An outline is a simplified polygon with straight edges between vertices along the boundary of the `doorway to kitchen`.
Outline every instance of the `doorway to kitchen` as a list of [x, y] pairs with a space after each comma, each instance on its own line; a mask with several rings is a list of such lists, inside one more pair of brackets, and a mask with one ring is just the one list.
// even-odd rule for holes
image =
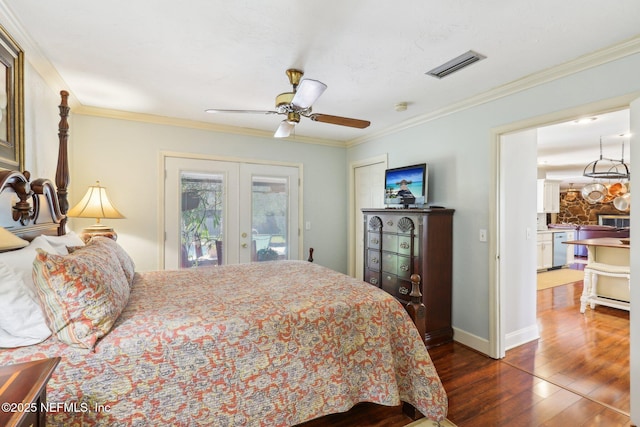
[[[496, 310], [495, 323], [499, 347], [495, 348], [497, 357], [504, 357], [506, 351], [516, 347], [520, 350], [523, 344], [530, 347], [538, 354], [553, 344], [536, 341], [537, 325], [549, 325], [537, 318], [535, 290], [536, 261], [535, 250], [537, 226], [536, 221], [536, 196], [537, 164], [536, 141], [540, 130], [545, 123], [529, 123], [529, 126], [521, 126], [522, 130], [510, 129], [509, 131], [497, 133], [497, 206], [496, 225], [498, 233], [495, 283], [497, 288], [495, 296]], [[561, 342], [567, 355], [572, 355], [571, 338], [567, 335]], [[546, 379], [544, 368], [535, 363], [534, 366], [522, 366], [522, 369], [539, 369], [534, 374]], [[581, 315], [578, 306], [574, 306], [575, 316], [584, 323], [589, 323], [588, 313]], [[587, 362], [594, 367], [594, 376], [598, 371], [597, 366], [608, 361], [594, 359]], [[588, 330], [584, 337], [572, 338], [590, 340], [599, 333], [594, 330]], [[587, 111], [582, 111], [561, 119], [564, 121], [584, 116]], [[583, 169], [589, 161], [577, 160], [578, 173], [582, 174]], [[553, 293], [552, 304], [557, 303], [561, 294], [560, 290], [547, 292]], [[595, 135], [591, 142], [595, 139], [596, 149], [599, 135]], [[527, 319], [522, 324], [518, 324], [523, 318]], [[561, 151], [560, 147], [556, 147], [555, 152]], [[561, 371], [554, 375], [563, 375]], [[623, 375], [629, 376], [628, 370]], [[516, 209], [524, 209], [523, 213]]]

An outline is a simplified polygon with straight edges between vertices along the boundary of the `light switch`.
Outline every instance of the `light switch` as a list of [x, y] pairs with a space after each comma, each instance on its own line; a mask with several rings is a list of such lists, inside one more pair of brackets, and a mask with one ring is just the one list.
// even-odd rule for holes
[[479, 240], [482, 242], [487, 242], [487, 230], [485, 229], [480, 229], [479, 232]]

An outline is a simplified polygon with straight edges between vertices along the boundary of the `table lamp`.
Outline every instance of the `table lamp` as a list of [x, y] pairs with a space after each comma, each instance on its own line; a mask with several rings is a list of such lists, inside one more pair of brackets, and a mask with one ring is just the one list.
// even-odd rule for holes
[[113, 228], [104, 225], [100, 222], [102, 218], [112, 219], [125, 218], [112, 204], [107, 195], [105, 187], [101, 187], [98, 180], [94, 186], [90, 186], [81, 201], [67, 212], [67, 217], [90, 218], [95, 218], [96, 222], [94, 225], [84, 228], [79, 236], [87, 242], [90, 238], [98, 235], [112, 238], [114, 241], [118, 238]]
[[0, 250], [10, 250], [23, 248], [29, 244], [29, 242], [20, 238], [4, 228], [0, 226]]

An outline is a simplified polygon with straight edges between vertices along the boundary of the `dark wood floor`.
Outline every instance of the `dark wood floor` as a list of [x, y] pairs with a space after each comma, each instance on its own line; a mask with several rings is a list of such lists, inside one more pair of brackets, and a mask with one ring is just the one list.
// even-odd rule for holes
[[509, 351], [503, 361], [591, 399], [612, 407], [628, 415], [630, 408], [629, 312], [622, 310], [601, 306], [597, 306], [594, 310], [588, 308], [584, 314], [579, 313], [579, 300], [582, 290], [582, 281], [573, 284], [561, 286], [538, 292], [538, 323], [541, 335], [540, 339]]
[[[509, 351], [503, 360], [494, 360], [457, 343], [450, 343], [429, 350], [449, 398], [449, 419], [459, 427], [472, 426], [543, 426], [547, 427], [586, 426], [629, 426], [629, 312], [599, 306], [583, 315], [579, 313], [579, 299], [582, 289], [582, 281], [538, 292], [538, 319], [541, 339]], [[407, 425], [412, 421], [403, 415], [399, 407], [391, 408], [370, 404], [357, 406], [347, 413], [334, 415], [306, 423], [305, 427], [341, 426], [398, 427]]]

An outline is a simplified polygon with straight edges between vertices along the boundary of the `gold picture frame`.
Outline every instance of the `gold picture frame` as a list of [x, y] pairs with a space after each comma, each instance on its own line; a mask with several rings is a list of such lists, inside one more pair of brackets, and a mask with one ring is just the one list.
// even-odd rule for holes
[[0, 150], [0, 170], [6, 169], [24, 171], [25, 164], [24, 141], [24, 59], [22, 50], [4, 28], [0, 25]]

